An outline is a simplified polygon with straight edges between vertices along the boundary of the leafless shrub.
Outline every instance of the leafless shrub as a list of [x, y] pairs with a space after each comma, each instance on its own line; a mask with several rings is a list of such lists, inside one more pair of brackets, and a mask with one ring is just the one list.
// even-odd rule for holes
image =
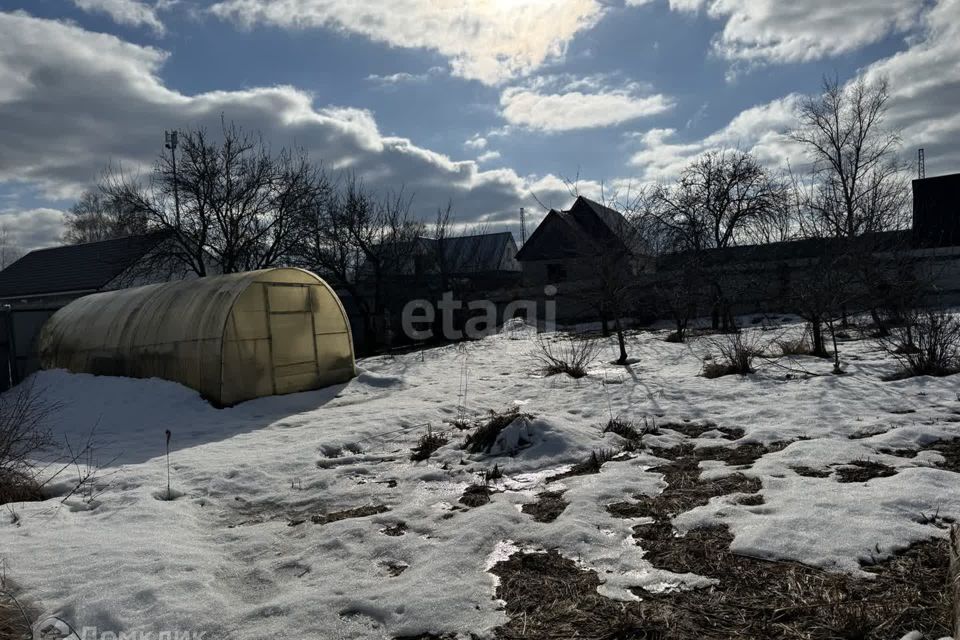
[[542, 335], [538, 335], [532, 357], [544, 374], [548, 376], [562, 374], [566, 374], [577, 379], [585, 377], [589, 366], [598, 358], [601, 348], [600, 341], [578, 334], [571, 334], [562, 337], [558, 336], [553, 339], [547, 339]]
[[513, 407], [499, 413], [491, 410], [488, 420], [480, 424], [474, 432], [466, 436], [463, 446], [469, 453], [489, 453], [501, 432], [519, 418], [530, 419], [529, 415], [520, 413], [519, 407]]
[[755, 359], [764, 352], [759, 337], [747, 335], [741, 332], [718, 336], [709, 342], [720, 356], [704, 362], [703, 375], [708, 378], [716, 378], [729, 375], [747, 375], [755, 372], [753, 365]]
[[642, 444], [643, 437], [647, 435], [659, 435], [660, 432], [655, 419], [650, 423], [645, 416], [642, 423], [626, 420], [619, 417], [615, 417], [610, 419], [603, 429], [603, 433], [613, 433], [621, 437], [626, 440], [625, 451], [634, 451], [640, 448]]
[[0, 397], [0, 504], [42, 499], [41, 487], [32, 458], [55, 444], [46, 424], [56, 406], [43, 401], [31, 384], [24, 384]]
[[417, 444], [412, 450], [410, 460], [416, 462], [429, 459], [436, 450], [448, 443], [447, 437], [440, 433], [434, 433], [429, 426], [427, 433], [420, 437]]
[[788, 356], [809, 355], [813, 353], [813, 348], [805, 334], [799, 338], [793, 339], [785, 339], [777, 341], [777, 345], [780, 351], [783, 356]]
[[892, 337], [884, 342], [887, 349], [900, 363], [902, 369], [892, 378], [896, 379], [915, 376], [947, 376], [960, 371], [960, 320], [940, 310], [928, 310], [918, 314], [913, 322], [891, 329]]

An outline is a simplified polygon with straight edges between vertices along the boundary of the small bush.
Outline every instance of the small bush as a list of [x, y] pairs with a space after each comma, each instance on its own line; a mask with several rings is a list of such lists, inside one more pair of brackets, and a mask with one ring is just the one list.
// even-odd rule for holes
[[525, 414], [521, 414], [518, 407], [513, 407], [501, 413], [491, 411], [489, 419], [476, 428], [475, 432], [466, 436], [463, 447], [470, 453], [489, 453], [501, 432], [519, 418], [530, 418]]
[[641, 446], [643, 437], [647, 435], [661, 435], [655, 419], [651, 424], [645, 416], [642, 423], [625, 420], [619, 417], [615, 417], [610, 419], [603, 429], [603, 433], [613, 433], [625, 439], [627, 443], [623, 450], [630, 451], [635, 451]]
[[533, 357], [542, 372], [547, 376], [565, 374], [577, 379], [585, 377], [589, 366], [596, 360], [600, 352], [601, 346], [600, 341], [576, 334], [571, 334], [564, 337], [560, 337], [550, 340], [538, 335]]
[[448, 439], [445, 435], [438, 433], [433, 433], [428, 427], [428, 432], [420, 437], [416, 446], [412, 450], [410, 460], [416, 462], [426, 460], [430, 458], [436, 450], [448, 443]]
[[0, 504], [43, 499], [32, 461], [37, 454], [53, 446], [53, 439], [46, 426], [46, 422], [56, 407], [44, 402], [30, 385], [23, 385], [0, 396]]
[[664, 340], [669, 343], [682, 343], [686, 340], [680, 332], [674, 331], [669, 333]]
[[796, 339], [788, 339], [777, 341], [777, 345], [783, 356], [789, 356], [810, 355], [812, 352], [812, 347], [806, 335]]
[[703, 376], [709, 378], [716, 378], [729, 375], [746, 375], [754, 373], [753, 362], [763, 351], [757, 338], [746, 336], [742, 333], [724, 334], [710, 341], [718, 352], [718, 356], [708, 361], [705, 357], [703, 368]]
[[892, 330], [892, 337], [887, 344], [888, 351], [896, 357], [901, 366], [901, 371], [897, 378], [916, 376], [945, 376], [954, 374], [960, 371], [960, 320], [940, 310], [929, 310], [919, 314], [914, 322], [904, 327], [897, 327]]

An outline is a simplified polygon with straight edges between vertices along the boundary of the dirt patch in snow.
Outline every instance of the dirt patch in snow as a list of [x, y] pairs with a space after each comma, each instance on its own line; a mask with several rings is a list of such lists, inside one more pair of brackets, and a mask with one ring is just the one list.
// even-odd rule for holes
[[854, 483], [865, 482], [874, 478], [894, 476], [897, 472], [896, 469], [888, 465], [879, 462], [868, 460], [859, 460], [851, 462], [846, 466], [840, 467], [836, 470], [837, 481], [843, 483]]
[[776, 562], [734, 555], [729, 549], [733, 537], [725, 526], [694, 530], [681, 537], [652, 537], [641, 542], [650, 561], [657, 567], [680, 573], [694, 573], [718, 579], [716, 586], [661, 595], [638, 590], [644, 619], [662, 625], [670, 638], [743, 638], [751, 640], [786, 638], [817, 640], [850, 639], [877, 640], [901, 637], [916, 629], [933, 638], [950, 635], [948, 608], [943, 586], [947, 578], [947, 543], [943, 540], [933, 540], [918, 544], [892, 559], [864, 568], [877, 576], [872, 580], [826, 571], [791, 562]]
[[588, 640], [660, 639], [665, 637], [659, 628], [642, 617], [640, 603], [619, 602], [600, 595], [596, 589], [602, 582], [595, 571], [581, 569], [572, 561], [552, 550], [545, 553], [516, 553], [507, 560], [498, 563], [489, 571], [501, 580], [495, 595], [506, 603], [506, 613], [510, 619], [507, 624], [495, 630], [495, 637], [501, 640], [554, 640], [572, 638]]
[[533, 516], [534, 520], [538, 522], [552, 522], [563, 512], [568, 504], [563, 498], [563, 492], [546, 491], [539, 494], [537, 502], [522, 505], [522, 512]]
[[386, 527], [380, 530], [380, 533], [387, 536], [394, 537], [404, 536], [407, 530], [407, 526], [405, 522], [400, 521], [395, 524]]
[[487, 485], [472, 485], [467, 487], [462, 495], [459, 499], [459, 502], [469, 508], [474, 508], [490, 503], [490, 496], [494, 493]]
[[718, 431], [723, 434], [722, 438], [731, 441], [737, 440], [741, 438], [745, 435], [745, 431], [741, 428], [737, 427], [718, 427], [716, 423], [709, 421], [702, 422], [667, 423], [660, 425], [660, 429], [668, 429], [692, 438], [698, 438], [711, 431]]
[[828, 469], [819, 469], [802, 465], [788, 467], [797, 474], [804, 477], [825, 478], [831, 475], [832, 471]]
[[608, 462], [620, 459], [626, 459], [627, 454], [625, 452], [612, 449], [600, 449], [591, 452], [589, 456], [582, 462], [576, 464], [567, 471], [550, 477], [545, 480], [549, 483], [554, 481], [576, 476], [588, 475], [600, 473], [602, 466]]
[[316, 514], [310, 517], [310, 521], [315, 524], [323, 525], [351, 518], [360, 518], [382, 513], [386, 512], [390, 510], [386, 505], [366, 505], [364, 506], [323, 514]]
[[945, 458], [944, 462], [938, 465], [941, 468], [960, 473], [960, 438], [950, 440], [937, 442], [928, 448], [938, 452]]
[[608, 505], [607, 510], [612, 516], [625, 518], [648, 517], [667, 522], [676, 515], [708, 503], [711, 498], [734, 493], [755, 494], [763, 488], [760, 480], [737, 473], [710, 480], [700, 481], [700, 449], [681, 456], [669, 463], [652, 469], [663, 474], [668, 486], [657, 496], [648, 496], [640, 494], [634, 496], [635, 502], [624, 502]]

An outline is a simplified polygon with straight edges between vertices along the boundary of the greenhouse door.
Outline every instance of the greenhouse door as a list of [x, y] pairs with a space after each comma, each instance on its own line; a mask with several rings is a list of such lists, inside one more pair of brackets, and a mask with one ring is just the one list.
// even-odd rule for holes
[[315, 388], [319, 382], [313, 312], [310, 305], [309, 285], [294, 285], [270, 283], [265, 285], [268, 311], [274, 393], [283, 394]]

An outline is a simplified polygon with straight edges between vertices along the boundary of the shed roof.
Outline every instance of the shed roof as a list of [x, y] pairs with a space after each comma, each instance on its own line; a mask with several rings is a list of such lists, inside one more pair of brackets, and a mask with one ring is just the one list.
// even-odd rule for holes
[[132, 236], [89, 243], [40, 249], [30, 252], [0, 272], [0, 298], [7, 298], [58, 292], [89, 291], [99, 290], [116, 278], [172, 234], [164, 231], [149, 234]]
[[508, 245], [514, 242], [512, 233], [508, 232], [492, 233], [451, 237], [444, 240], [445, 259], [453, 271], [471, 272], [494, 271], [499, 270]]

